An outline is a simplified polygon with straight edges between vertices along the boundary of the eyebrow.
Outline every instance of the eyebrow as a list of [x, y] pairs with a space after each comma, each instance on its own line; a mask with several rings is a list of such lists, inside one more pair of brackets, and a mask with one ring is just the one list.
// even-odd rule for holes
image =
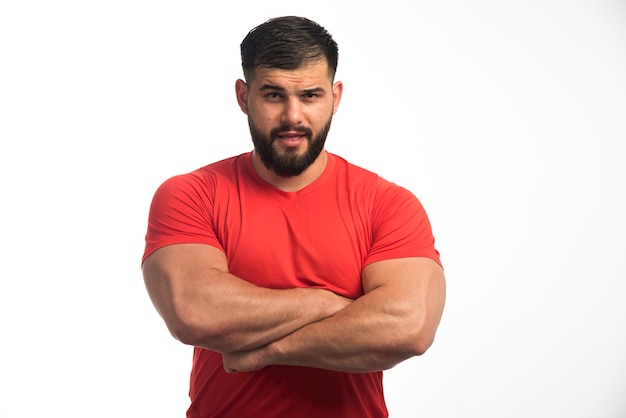
[[[282, 87], [275, 85], [267, 83], [268, 84], [264, 84], [259, 87], [259, 91], [265, 91], [269, 90], [281, 92], [286, 92], [286, 89]], [[314, 88], [301, 90], [300, 93], [305, 94], [320, 93], [324, 93], [325, 89], [321, 87], [316, 87]]]

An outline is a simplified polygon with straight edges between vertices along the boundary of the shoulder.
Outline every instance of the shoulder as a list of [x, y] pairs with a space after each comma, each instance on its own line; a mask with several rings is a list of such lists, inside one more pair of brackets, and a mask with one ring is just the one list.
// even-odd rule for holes
[[351, 204], [363, 213], [371, 232], [372, 241], [363, 265], [368, 265], [377, 261], [413, 257], [423, 257], [430, 258], [439, 263], [439, 254], [434, 245], [434, 240], [429, 219], [422, 204], [415, 194], [407, 188], [382, 177], [376, 173], [350, 163], [340, 157], [336, 157], [336, 167], [340, 178], [342, 173], [350, 180], [346, 185]]
[[369, 170], [348, 161], [344, 158], [334, 154], [331, 155], [334, 161], [334, 167], [335, 179], [339, 186], [348, 192], [348, 194], [361, 197], [371, 201], [375, 198], [381, 180], [384, 181], [379, 175]]
[[334, 161], [335, 168], [338, 175], [350, 175], [351, 178], [358, 179], [365, 181], [375, 181], [379, 176], [375, 173], [360, 166], [354, 164], [350, 162], [344, 158], [336, 154], [330, 153], [328, 154]]
[[243, 164], [242, 160], [246, 154], [242, 154], [224, 159], [207, 165], [189, 172], [175, 175], [165, 180], [158, 188], [157, 193], [172, 193], [176, 192], [181, 193], [190, 192], [202, 190], [215, 189], [218, 183], [233, 181], [237, 178], [237, 173]]
[[340, 178], [345, 178], [350, 188], [355, 191], [361, 194], [366, 193], [376, 201], [388, 201], [398, 199], [405, 199], [417, 201], [416, 196], [408, 189], [384, 178], [372, 171], [352, 163], [337, 155], [331, 154], [335, 160], [336, 172]]

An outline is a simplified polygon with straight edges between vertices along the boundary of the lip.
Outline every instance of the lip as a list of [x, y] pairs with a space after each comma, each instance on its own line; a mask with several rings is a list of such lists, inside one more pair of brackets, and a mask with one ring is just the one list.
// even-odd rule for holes
[[297, 147], [306, 139], [306, 135], [304, 133], [297, 131], [289, 131], [287, 132], [282, 132], [278, 134], [278, 138], [282, 144], [288, 147]]
[[277, 135], [282, 138], [287, 138], [287, 139], [291, 138], [304, 137], [305, 135], [305, 133], [298, 131], [286, 131], [278, 133], [280, 134]]
[[281, 136], [283, 135], [279, 136], [280, 141], [284, 146], [289, 147], [296, 147], [300, 145], [304, 141], [306, 137], [304, 135], [290, 136]]

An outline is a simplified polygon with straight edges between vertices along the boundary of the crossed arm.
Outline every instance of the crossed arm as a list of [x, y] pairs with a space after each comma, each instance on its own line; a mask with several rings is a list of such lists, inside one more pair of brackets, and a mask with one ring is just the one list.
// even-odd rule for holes
[[184, 343], [222, 352], [225, 370], [230, 372], [258, 370], [269, 365], [297, 365], [351, 372], [366, 372], [387, 369], [410, 357], [424, 353], [432, 343], [442, 314], [445, 298], [445, 280], [441, 267], [432, 260], [425, 258], [408, 258], [382, 261], [370, 264], [362, 271], [363, 296], [353, 301], [322, 289], [269, 289], [256, 286], [229, 273], [225, 255], [214, 247], [198, 244], [182, 244], [164, 247], [145, 260], [143, 267], [144, 278], [149, 295], [173, 336]]

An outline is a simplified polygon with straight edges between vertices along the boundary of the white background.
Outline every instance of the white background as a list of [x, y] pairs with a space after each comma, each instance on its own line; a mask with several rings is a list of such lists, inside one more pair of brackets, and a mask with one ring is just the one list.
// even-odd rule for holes
[[295, 13], [317, 20], [333, 34], [341, 47], [338, 77], [345, 83], [344, 97], [328, 140], [328, 149], [414, 191], [428, 211], [448, 278], [447, 306], [435, 344], [428, 353], [386, 372], [385, 381], [390, 417], [571, 418], [620, 418], [626, 416], [626, 200], [626, 2], [615, 0], [454, 1], [316, 2], [270, 1], [227, 2], [189, 1], [15, 1], [0, 3], [0, 232], [1, 236], [0, 329], [0, 417], [182, 417], [186, 409], [191, 350], [171, 338], [146, 295], [140, 269], [148, 207], [155, 188], [168, 177], [250, 149], [246, 120], [235, 103], [234, 82], [241, 76], [238, 45], [249, 29], [270, 17]]

